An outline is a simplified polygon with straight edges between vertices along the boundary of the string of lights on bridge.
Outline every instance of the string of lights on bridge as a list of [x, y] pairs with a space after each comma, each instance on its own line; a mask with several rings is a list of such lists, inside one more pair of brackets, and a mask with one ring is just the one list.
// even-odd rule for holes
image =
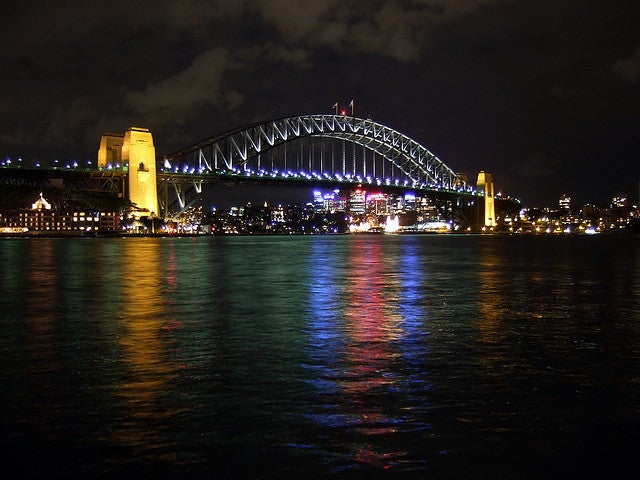
[[[356, 185], [368, 185], [376, 187], [394, 187], [413, 188], [418, 190], [449, 191], [481, 196], [485, 193], [469, 186], [450, 189], [444, 189], [437, 185], [430, 185], [396, 179], [356, 175], [326, 172], [321, 173], [300, 171], [296, 172], [291, 170], [283, 171], [275, 170], [271, 171], [234, 168], [213, 172], [204, 167], [196, 167], [188, 165], [179, 166], [172, 166], [165, 161], [164, 165], [158, 169], [158, 173], [163, 173], [192, 176], [194, 179], [210, 177], [233, 179], [238, 177], [253, 178], [268, 178], [274, 180], [286, 180], [297, 179], [318, 182], [351, 184]], [[49, 166], [40, 161], [35, 160], [29, 165], [19, 156], [16, 160], [6, 159], [0, 163], [0, 168], [46, 169], [90, 172], [104, 170], [108, 172], [119, 172], [126, 173], [129, 165], [109, 164], [103, 169], [94, 168], [94, 162], [87, 160], [84, 166], [76, 160], [64, 163], [54, 159]], [[499, 192], [498, 197], [503, 196]]]
[[[369, 119], [354, 118], [352, 100], [350, 117], [345, 113], [333, 115], [306, 115], [263, 122], [235, 129], [216, 135], [183, 150], [164, 157], [163, 161], [157, 161], [155, 170], [165, 181], [182, 177], [192, 177], [195, 189], [200, 192], [202, 182], [238, 178], [276, 180], [313, 183], [340, 184], [346, 187], [354, 186], [395, 187], [425, 192], [441, 192], [464, 196], [485, 195], [484, 190], [466, 182], [466, 178], [458, 175], [422, 145], [398, 131]], [[77, 160], [63, 164], [56, 160], [47, 167], [36, 160], [33, 168], [110, 173], [114, 175], [125, 175], [130, 169], [124, 158], [122, 163], [109, 163], [99, 159], [97, 168], [89, 159], [83, 167]], [[17, 166], [8, 158], [0, 167], [17, 168], [28, 168], [19, 157]], [[338, 142], [338, 158], [334, 158], [334, 146]], [[291, 159], [289, 169], [287, 153], [291, 146]], [[275, 163], [273, 152], [280, 152]], [[360, 155], [356, 155], [356, 147], [362, 149]], [[271, 168], [264, 168], [270, 159]]]

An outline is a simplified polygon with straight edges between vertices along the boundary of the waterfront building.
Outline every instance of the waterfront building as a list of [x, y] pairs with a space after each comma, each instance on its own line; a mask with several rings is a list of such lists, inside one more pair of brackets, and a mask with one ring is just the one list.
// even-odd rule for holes
[[116, 231], [121, 230], [121, 218], [119, 213], [115, 212], [99, 212], [99, 222], [98, 229], [101, 231]]
[[349, 211], [353, 214], [364, 214], [366, 211], [366, 192], [359, 188], [351, 192], [349, 196]]
[[278, 224], [279, 223], [281, 224], [286, 222], [286, 213], [284, 207], [281, 205], [279, 205], [271, 211], [271, 219], [272, 225]]
[[367, 211], [376, 215], [387, 215], [390, 213], [389, 204], [389, 196], [385, 194], [379, 193], [368, 195], [367, 206]]
[[33, 203], [31, 208], [22, 209], [8, 214], [0, 214], [0, 229], [4, 232], [14, 233], [18, 232], [59, 233], [79, 234], [84, 232], [111, 231], [120, 230], [121, 226], [120, 214], [116, 212], [103, 212], [83, 211], [61, 212], [54, 209], [41, 193], [39, 198]]
[[420, 198], [416, 205], [416, 209], [423, 219], [429, 221], [435, 221], [440, 220], [440, 216], [435, 205], [426, 196]]
[[408, 193], [404, 195], [404, 210], [407, 210], [411, 211], [416, 209], [416, 205], [417, 203], [415, 194], [412, 193]]
[[322, 192], [316, 189], [313, 193], [313, 205], [314, 211], [318, 212], [322, 212], [325, 211], [324, 198]]
[[321, 211], [334, 212], [339, 209], [338, 203], [339, 205], [339, 200], [335, 192], [330, 192], [332, 193], [327, 193], [323, 195], [323, 210]]
[[347, 205], [347, 197], [342, 194], [339, 190], [334, 190], [330, 192], [324, 192], [317, 190], [314, 193], [314, 198], [313, 203], [314, 211], [318, 213], [323, 212], [327, 212], [334, 213], [338, 211], [346, 211]]

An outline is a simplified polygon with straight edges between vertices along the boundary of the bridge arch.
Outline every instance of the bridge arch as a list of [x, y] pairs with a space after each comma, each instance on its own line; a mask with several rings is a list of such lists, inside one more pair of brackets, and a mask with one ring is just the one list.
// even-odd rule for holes
[[[354, 152], [357, 145], [382, 159], [384, 172], [385, 165], [393, 173], [390, 180], [417, 188], [450, 191], [470, 191], [469, 187], [443, 162], [426, 148], [407, 136], [389, 127], [368, 119], [339, 115], [303, 115], [257, 123], [221, 133], [180, 151], [166, 156], [164, 160], [164, 171], [187, 172], [200, 174], [233, 172], [246, 173], [274, 174], [278, 172], [277, 166], [261, 164], [262, 156], [268, 152], [301, 139], [321, 139], [340, 140], [353, 145]], [[368, 170], [366, 158], [356, 164], [354, 153], [353, 164], [348, 169], [343, 151], [342, 163], [337, 168], [334, 161], [327, 172], [312, 172], [317, 176], [340, 175], [355, 178], [376, 176], [381, 172], [375, 172], [375, 162]], [[319, 169], [307, 168], [307, 174], [312, 174], [311, 170]]]

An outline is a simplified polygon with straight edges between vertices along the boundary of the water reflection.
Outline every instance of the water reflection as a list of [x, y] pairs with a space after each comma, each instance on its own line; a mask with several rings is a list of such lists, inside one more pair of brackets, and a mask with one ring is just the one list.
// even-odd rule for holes
[[321, 396], [313, 421], [337, 436], [336, 448], [344, 453], [347, 463], [366, 468], [409, 468], [424, 459], [424, 451], [410, 457], [409, 450], [417, 448], [408, 442], [406, 450], [388, 447], [392, 443], [397, 447], [402, 441], [389, 442], [389, 437], [406, 435], [414, 439], [430, 427], [425, 421], [424, 412], [429, 406], [417, 407], [414, 400], [428, 391], [428, 383], [424, 378], [424, 363], [428, 350], [424, 325], [425, 315], [421, 298], [423, 271], [419, 265], [416, 246], [408, 240], [401, 243], [387, 243], [384, 239], [356, 238], [328, 251], [320, 241], [312, 244], [311, 259], [313, 278], [309, 288], [310, 308], [309, 368], [314, 371], [311, 381]]
[[504, 283], [501, 277], [502, 267], [501, 262], [506, 260], [499, 257], [498, 246], [494, 243], [481, 243], [478, 253], [478, 293], [477, 297], [479, 309], [478, 329], [479, 333], [478, 341], [481, 345], [479, 360], [488, 375], [497, 376], [508, 374], [509, 366], [505, 359], [505, 352], [501, 349], [507, 330], [502, 323], [509, 320], [505, 318], [509, 306], [504, 297], [514, 295], [516, 290], [512, 289], [508, 292], [504, 291]]
[[24, 374], [31, 379], [34, 388], [32, 392], [33, 398], [29, 398], [26, 403], [33, 402], [32, 416], [30, 420], [43, 437], [50, 435], [56, 430], [56, 420], [60, 415], [63, 407], [60, 394], [50, 380], [55, 374], [63, 369], [60, 307], [60, 301], [58, 287], [58, 272], [55, 255], [54, 239], [41, 239], [34, 243], [35, 248], [29, 249], [26, 261], [28, 274], [25, 278], [26, 300], [23, 305], [28, 357]]
[[[347, 347], [344, 353], [344, 359], [348, 367], [340, 383], [349, 403], [344, 404], [347, 410], [354, 406], [353, 412], [355, 423], [359, 424], [358, 430], [366, 434], [386, 433], [394, 431], [394, 421], [383, 414], [379, 405], [374, 402], [367, 402], [367, 398], [392, 387], [397, 380], [397, 376], [393, 370], [391, 363], [398, 354], [393, 348], [392, 341], [398, 339], [400, 332], [398, 326], [400, 318], [395, 309], [398, 302], [398, 276], [395, 270], [385, 271], [383, 246], [378, 242], [372, 243], [352, 243], [349, 251], [342, 307], [344, 326], [347, 336]], [[397, 259], [390, 259], [393, 263]]]
[[146, 239], [32, 239], [0, 243], [2, 311], [0, 395], [7, 456], [18, 471], [37, 470], [36, 479], [53, 472], [69, 472], [71, 476], [197, 478], [298, 478], [332, 476], [390, 478], [538, 478], [552, 471], [565, 478], [595, 471], [603, 478], [616, 477], [613, 465], [631, 465], [638, 438], [638, 397], [640, 252], [634, 242], [612, 238], [525, 238], [466, 236], [352, 236], [330, 236]]
[[173, 439], [165, 437], [165, 431], [168, 427], [168, 420], [177, 412], [167, 407], [163, 397], [176, 374], [173, 366], [165, 359], [165, 341], [162, 337], [164, 327], [172, 325], [172, 319], [167, 317], [162, 293], [161, 282], [164, 277], [162, 269], [161, 247], [158, 239], [141, 239], [127, 244], [128, 248], [122, 251], [122, 308], [123, 334], [120, 340], [123, 353], [123, 361], [128, 371], [120, 386], [120, 394], [125, 402], [124, 408], [128, 413], [114, 435], [116, 441], [128, 446], [144, 450], [149, 459], [174, 460]]

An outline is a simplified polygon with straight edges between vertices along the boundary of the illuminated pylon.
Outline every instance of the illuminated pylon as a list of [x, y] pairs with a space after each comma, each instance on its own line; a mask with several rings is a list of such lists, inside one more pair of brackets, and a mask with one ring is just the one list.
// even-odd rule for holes
[[98, 152], [98, 160], [97, 164], [99, 169], [104, 170], [122, 168], [122, 147], [124, 139], [124, 134], [106, 133], [101, 137], [100, 146]]
[[484, 226], [493, 227], [496, 225], [495, 216], [494, 193], [494, 184], [491, 173], [480, 171], [478, 175], [477, 184], [477, 190], [480, 195], [481, 191], [484, 196]]
[[151, 133], [147, 128], [130, 127], [125, 134], [122, 147], [122, 160], [124, 164], [128, 164], [128, 180], [129, 200], [137, 207], [137, 211], [133, 212], [134, 216], [157, 216], [158, 210], [155, 149]]

